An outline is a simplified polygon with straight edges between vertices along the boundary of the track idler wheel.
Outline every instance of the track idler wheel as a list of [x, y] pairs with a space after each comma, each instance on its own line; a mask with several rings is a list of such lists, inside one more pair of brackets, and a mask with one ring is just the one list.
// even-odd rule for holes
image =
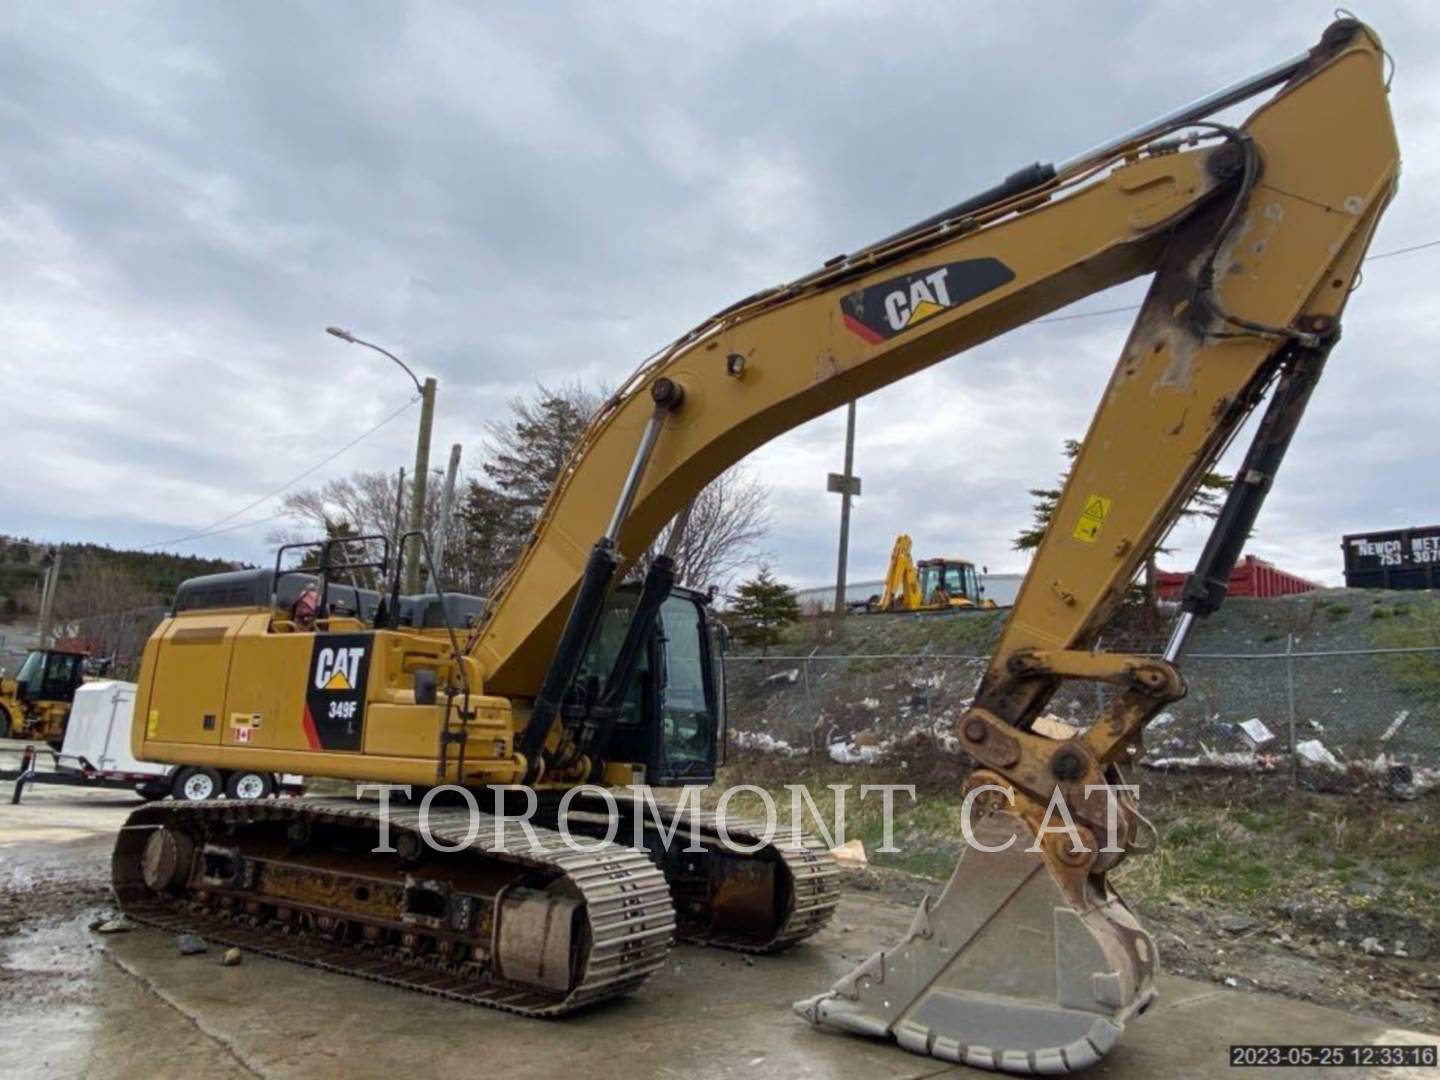
[[184, 833], [168, 828], [156, 828], [146, 840], [141, 859], [141, 874], [144, 884], [155, 893], [177, 893], [183, 890], [190, 877], [194, 862], [196, 846], [193, 840]]
[[976, 843], [1002, 852], [967, 848], [938, 902], [925, 897], [903, 942], [870, 957], [828, 992], [795, 1004], [795, 1011], [810, 1023], [876, 1037], [893, 1037], [906, 1049], [952, 1062], [1022, 1074], [1052, 1074], [1081, 1070], [1097, 1062], [1116, 1042], [1130, 1018], [1146, 1010], [1154, 1000], [1155, 946], [1123, 901], [1106, 884], [1103, 872], [1082, 877], [1077, 891], [1074, 872], [1052, 866], [1042, 854], [1029, 852], [1036, 834], [1018, 815], [1000, 811], [975, 824]]

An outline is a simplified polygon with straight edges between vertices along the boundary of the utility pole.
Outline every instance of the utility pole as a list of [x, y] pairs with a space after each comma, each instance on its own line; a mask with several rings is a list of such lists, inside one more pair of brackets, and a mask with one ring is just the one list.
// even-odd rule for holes
[[40, 605], [38, 635], [38, 648], [43, 649], [50, 647], [53, 627], [53, 606], [58, 583], [61, 554], [60, 548], [53, 548], [50, 553], [48, 566], [42, 588]]
[[[424, 533], [429, 452], [437, 381], [432, 377], [426, 377], [421, 390], [422, 403], [413, 479], [410, 531], [419, 534]], [[407, 555], [405, 591], [410, 594], [418, 593], [420, 588], [420, 565], [423, 549], [418, 535], [411, 538]]]
[[403, 529], [403, 513], [406, 471], [402, 465], [398, 471], [398, 479], [396, 503], [391, 536], [397, 544], [400, 535]]
[[[430, 442], [437, 383], [433, 377], [427, 377], [423, 383], [398, 356], [379, 346], [359, 338], [347, 330], [333, 326], [325, 328], [327, 333], [349, 343], [365, 346], [389, 358], [410, 377], [422, 401], [422, 407], [416, 451], [410, 530], [417, 533], [424, 532], [424, 516]], [[420, 582], [419, 568], [421, 548], [418, 536], [411, 540], [405, 553], [405, 592], [413, 594], [419, 592]]]
[[439, 511], [439, 515], [432, 541], [432, 546], [435, 556], [435, 566], [429, 580], [428, 591], [438, 593], [440, 584], [435, 575], [444, 573], [445, 552], [453, 504], [454, 492], [462, 451], [462, 444], [452, 444]]
[[827, 479], [827, 490], [842, 495], [839, 546], [834, 610], [838, 616], [845, 616], [847, 608], [845, 603], [850, 519], [852, 497], [861, 494], [861, 479], [853, 474], [853, 467], [856, 413], [856, 404], [853, 400], [848, 404], [844, 462], [844, 472], [840, 474], [830, 473]]

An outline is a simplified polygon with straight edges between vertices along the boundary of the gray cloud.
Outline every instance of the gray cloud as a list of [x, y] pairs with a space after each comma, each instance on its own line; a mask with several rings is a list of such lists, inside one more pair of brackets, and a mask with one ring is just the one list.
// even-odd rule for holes
[[[536, 379], [617, 380], [648, 352], [713, 310], [954, 201], [1032, 160], [1059, 158], [1312, 43], [1331, 6], [1298, 2], [1247, 12], [1243, 28], [1218, 8], [1198, 32], [1194, 4], [1075, 6], [841, 4], [496, 6], [332, 2], [303, 5], [9, 4], [0, 19], [0, 308], [7, 334], [0, 370], [16, 467], [0, 473], [5, 531], [136, 544], [184, 534], [251, 501], [405, 403], [408, 387], [383, 361], [322, 336], [336, 321], [396, 349], [442, 382], [438, 440], [477, 444], [485, 420]], [[857, 509], [853, 576], [878, 576], [897, 526], [913, 532], [920, 551], [956, 551], [995, 568], [1022, 568], [1008, 541], [1029, 517], [1027, 489], [1054, 479], [1061, 438], [1082, 433], [1128, 324], [1115, 317], [1026, 328], [864, 400], [858, 461], [868, 492]], [[1434, 515], [1427, 422], [1440, 398], [1426, 290], [1440, 252], [1374, 264], [1252, 548], [1296, 570], [1336, 581], [1342, 530], [1416, 523]], [[1405, 185], [1376, 242], [1379, 250], [1440, 236], [1437, 28], [1423, 3], [1368, 10], [1399, 63], [1394, 103], [1406, 155]], [[836, 500], [824, 492], [824, 473], [838, 467], [843, 416], [823, 417], [760, 451], [755, 463], [776, 486], [775, 565], [792, 581], [821, 582], [833, 572]], [[414, 429], [407, 413], [320, 475], [406, 463]], [[263, 559], [265, 525], [192, 544], [199, 551]], [[1135, 284], [1081, 308], [1134, 302]], [[1198, 537], [1182, 529], [1177, 562], [1193, 556]]]

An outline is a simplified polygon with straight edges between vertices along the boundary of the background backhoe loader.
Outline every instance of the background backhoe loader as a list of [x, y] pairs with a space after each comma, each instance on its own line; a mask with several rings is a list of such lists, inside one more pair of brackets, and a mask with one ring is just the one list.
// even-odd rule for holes
[[936, 611], [976, 609], [994, 609], [996, 605], [982, 595], [984, 591], [973, 563], [960, 559], [934, 558], [921, 560], [917, 565], [912, 555], [912, 540], [908, 534], [899, 534], [893, 545], [883, 592], [866, 602], [865, 611]]

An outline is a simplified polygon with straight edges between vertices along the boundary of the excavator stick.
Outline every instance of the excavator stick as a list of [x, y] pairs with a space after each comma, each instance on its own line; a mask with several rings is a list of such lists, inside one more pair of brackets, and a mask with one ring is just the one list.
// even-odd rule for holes
[[819, 996], [795, 1004], [795, 1011], [807, 1021], [874, 1037], [892, 1037], [908, 1050], [953, 1062], [1017, 1073], [1056, 1074], [1083, 1069], [1097, 1062], [1116, 1043], [1129, 1019], [1144, 1012], [1154, 1002], [1155, 943], [1101, 876], [1093, 880], [1083, 903], [1076, 905], [1035, 844], [1035, 833], [1020, 816], [1002, 811], [975, 825], [975, 844], [966, 850], [938, 901], [925, 896], [902, 942], [876, 954]]

